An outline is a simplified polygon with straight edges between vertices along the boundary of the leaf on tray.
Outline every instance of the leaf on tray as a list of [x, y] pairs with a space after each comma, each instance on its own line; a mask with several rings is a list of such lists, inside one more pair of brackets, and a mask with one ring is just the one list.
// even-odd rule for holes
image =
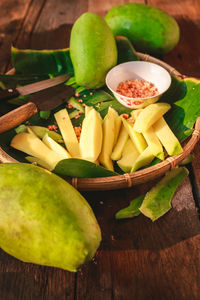
[[50, 50], [33, 50], [29, 49], [23, 50], [12, 47], [11, 49], [12, 63], [16, 70], [16, 73], [23, 74], [30, 74], [31, 69], [32, 74], [50, 74], [54, 75], [74, 73], [73, 67], [70, 56], [69, 48], [64, 49]]
[[59, 175], [65, 176], [76, 177], [92, 178], [97, 177], [103, 177], [114, 176], [118, 175], [117, 173], [113, 172], [93, 163], [85, 160], [70, 158], [71, 159], [66, 159], [59, 162], [56, 166], [53, 172]]
[[[187, 78], [183, 80], [175, 79], [174, 77], [173, 81], [173, 85], [170, 89], [160, 100], [161, 102], [164, 101], [168, 102], [173, 106], [166, 115], [166, 119], [170, 127], [175, 134], [179, 141], [183, 141], [186, 138], [191, 135], [195, 121], [200, 114], [200, 107], [199, 103], [200, 95], [200, 80], [193, 78]], [[166, 95], [168, 95], [168, 101], [166, 101]], [[172, 92], [172, 87], [174, 89]]]

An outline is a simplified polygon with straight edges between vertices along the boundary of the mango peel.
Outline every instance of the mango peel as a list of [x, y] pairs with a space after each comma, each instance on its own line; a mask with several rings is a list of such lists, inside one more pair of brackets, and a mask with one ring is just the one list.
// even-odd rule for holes
[[93, 257], [101, 241], [101, 231], [92, 210], [87, 202], [80, 193], [64, 180], [54, 174], [41, 168], [28, 164], [16, 163], [18, 164], [0, 164], [0, 210], [1, 214], [0, 223], [0, 247], [9, 254], [23, 261], [65, 269], [71, 271], [77, 271], [82, 265]]

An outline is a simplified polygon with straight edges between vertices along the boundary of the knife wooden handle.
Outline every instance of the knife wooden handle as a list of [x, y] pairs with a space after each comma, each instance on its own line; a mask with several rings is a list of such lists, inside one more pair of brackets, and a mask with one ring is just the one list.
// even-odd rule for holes
[[32, 102], [28, 102], [27, 104], [21, 106], [16, 109], [11, 111], [4, 115], [0, 117], [0, 133], [2, 133], [15, 127], [19, 125], [23, 122], [27, 120], [38, 112], [38, 109], [36, 105]]
[[18, 97], [20, 94], [17, 89], [11, 88], [7, 90], [2, 90], [0, 93], [0, 101], [6, 100]]

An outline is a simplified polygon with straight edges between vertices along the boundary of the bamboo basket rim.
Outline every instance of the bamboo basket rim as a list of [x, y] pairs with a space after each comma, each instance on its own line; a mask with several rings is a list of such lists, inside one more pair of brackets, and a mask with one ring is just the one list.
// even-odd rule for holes
[[[200, 115], [196, 121], [193, 132], [191, 136], [188, 141], [183, 148], [183, 152], [179, 155], [172, 156], [168, 157], [163, 161], [153, 166], [137, 171], [133, 173], [126, 173], [122, 175], [112, 176], [108, 177], [88, 178], [76, 178], [78, 177], [70, 178], [68, 177], [64, 179], [72, 184], [75, 188], [81, 191], [97, 191], [114, 190], [126, 188], [129, 188], [135, 185], [141, 184], [146, 182], [157, 178], [165, 174], [169, 170], [175, 168], [193, 149], [200, 138]], [[179, 77], [185, 77], [175, 69], [168, 64], [160, 60], [149, 55], [138, 52], [137, 53], [140, 59], [140, 60], [147, 61], [158, 64], [163, 67], [172, 75]], [[0, 163], [18, 163], [20, 162], [9, 155], [0, 147]], [[14, 69], [12, 69], [6, 74], [14, 74]]]

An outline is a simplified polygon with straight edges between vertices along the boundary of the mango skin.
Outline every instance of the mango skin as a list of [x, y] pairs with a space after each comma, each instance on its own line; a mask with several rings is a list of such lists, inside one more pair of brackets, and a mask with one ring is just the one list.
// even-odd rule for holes
[[76, 272], [81, 265], [93, 257], [98, 247], [101, 240], [101, 232], [92, 210], [86, 200], [82, 197], [80, 193], [64, 180], [56, 175], [34, 165], [17, 163], [19, 164], [0, 164], [0, 247], [5, 251], [15, 257], [25, 262], [30, 262], [38, 264], [57, 267]]
[[103, 18], [96, 14], [89, 12], [82, 15], [78, 18], [74, 24], [71, 32], [70, 43], [70, 54], [74, 69], [76, 81], [78, 85], [84, 86], [88, 88], [99, 88], [105, 84], [105, 78], [107, 73], [110, 69], [116, 65], [117, 61], [117, 49], [115, 39], [113, 35], [111, 30]]
[[127, 37], [133, 44], [137, 51], [146, 52], [150, 54], [156, 55], [160, 55], [165, 54], [172, 50], [175, 47], [179, 40], [180, 32], [179, 27], [177, 23], [174, 18], [164, 11], [153, 6], [135, 3], [129, 3], [121, 6], [119, 5], [115, 6], [109, 10], [105, 18], [106, 21], [112, 30], [114, 35], [123, 35]]

